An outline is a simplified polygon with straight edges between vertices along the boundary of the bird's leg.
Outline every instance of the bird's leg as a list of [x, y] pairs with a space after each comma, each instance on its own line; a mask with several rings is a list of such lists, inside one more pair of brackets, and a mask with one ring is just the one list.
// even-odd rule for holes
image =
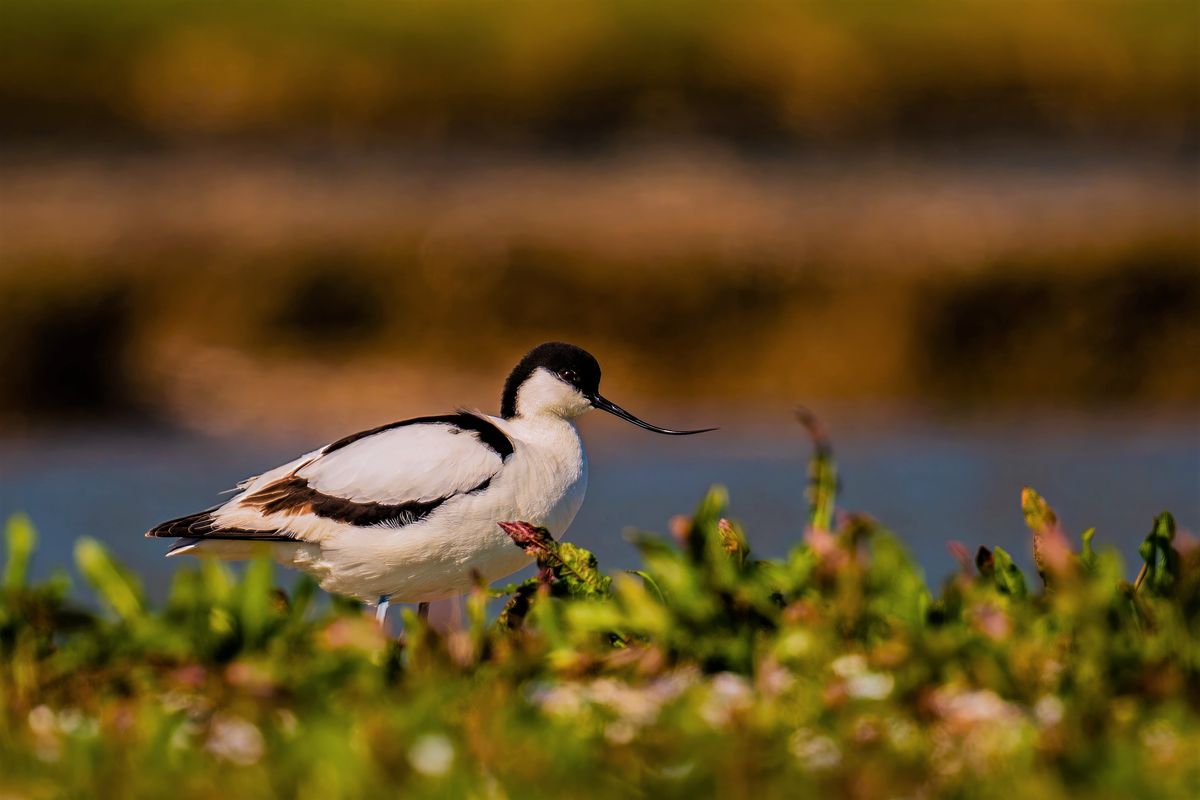
[[420, 602], [418, 605], [418, 617], [423, 621], [428, 621], [428, 618], [430, 610], [430, 602]]
[[380, 628], [384, 628], [386, 625], [386, 617], [389, 606], [390, 605], [388, 596], [380, 596], [377, 602], [376, 615], [376, 621]]

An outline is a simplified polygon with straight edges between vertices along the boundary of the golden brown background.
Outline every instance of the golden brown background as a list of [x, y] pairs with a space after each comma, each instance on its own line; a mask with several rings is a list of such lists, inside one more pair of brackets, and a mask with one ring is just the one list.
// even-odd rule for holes
[[599, 354], [613, 397], [639, 405], [751, 411], [795, 402], [979, 413], [1035, 409], [1193, 413], [1200, 397], [1200, 280], [1197, 214], [1198, 9], [1193, 2], [978, 3], [484, 2], [121, 2], [9, 0], [0, 37], [0, 424], [10, 432], [65, 419], [157, 421], [207, 429], [344, 429], [459, 397], [492, 410], [501, 376], [522, 350], [546, 337], [574, 340]]

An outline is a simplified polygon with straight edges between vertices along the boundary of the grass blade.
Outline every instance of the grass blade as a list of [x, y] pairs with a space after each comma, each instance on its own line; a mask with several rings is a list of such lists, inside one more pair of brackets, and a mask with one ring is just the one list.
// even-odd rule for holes
[[808, 433], [813, 443], [813, 454], [809, 462], [809, 479], [807, 495], [809, 504], [809, 525], [813, 528], [826, 531], [832, 531], [838, 482], [836, 466], [828, 437], [814, 414], [806, 408], [799, 408], [796, 412], [797, 417]]
[[130, 621], [141, 615], [143, 611], [140, 589], [133, 578], [113, 560], [104, 546], [96, 540], [89, 537], [82, 537], [76, 542], [75, 555], [77, 567], [102, 600], [123, 620]]
[[25, 585], [28, 573], [28, 568], [37, 543], [37, 534], [29, 518], [23, 514], [15, 514], [9, 518], [6, 527], [7, 558], [3, 576], [3, 587], [10, 589], [20, 588]]

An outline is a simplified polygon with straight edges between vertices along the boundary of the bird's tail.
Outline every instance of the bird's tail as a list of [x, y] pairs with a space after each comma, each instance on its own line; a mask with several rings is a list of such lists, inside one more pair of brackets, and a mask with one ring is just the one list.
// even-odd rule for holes
[[205, 511], [196, 513], [161, 523], [153, 527], [144, 535], [148, 538], [200, 538], [211, 534], [219, 528], [213, 514], [213, 508]]

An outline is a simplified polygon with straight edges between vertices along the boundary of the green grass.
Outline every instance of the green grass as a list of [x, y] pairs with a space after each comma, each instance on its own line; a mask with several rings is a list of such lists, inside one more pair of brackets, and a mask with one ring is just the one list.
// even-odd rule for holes
[[1002, 548], [982, 548], [934, 593], [896, 538], [868, 516], [832, 512], [837, 472], [823, 443], [810, 470], [811, 518], [796, 521], [795, 546], [783, 560], [756, 560], [749, 535], [727, 517], [725, 492], [715, 488], [669, 538], [640, 536], [641, 569], [605, 575], [590, 554], [523, 524], [508, 527], [512, 538], [540, 561], [538, 577], [501, 589], [480, 587], [467, 599], [465, 627], [443, 636], [406, 613], [404, 638], [388, 639], [359, 607], [340, 601], [315, 605], [316, 588], [303, 577], [281, 592], [267, 562], [251, 564], [239, 580], [216, 561], [178, 572], [166, 604], [152, 608], [135, 577], [92, 539], [78, 541], [75, 568], [98, 596], [100, 612], [77, 606], [65, 571], [37, 585], [26, 580], [37, 535], [24, 517], [10, 519], [0, 604], [0, 797], [562, 797], [654, 796], [793, 797], [807, 791], [850, 797], [1188, 797], [1200, 789], [1200, 561], [1196, 548], [1176, 544], [1170, 514], [1159, 515], [1141, 549], [1144, 565], [1131, 584], [1114, 549], [1093, 549], [1093, 530], [1075, 544], [1047, 503], [1030, 489], [1022, 497], [1041, 576], [1024, 576]]

